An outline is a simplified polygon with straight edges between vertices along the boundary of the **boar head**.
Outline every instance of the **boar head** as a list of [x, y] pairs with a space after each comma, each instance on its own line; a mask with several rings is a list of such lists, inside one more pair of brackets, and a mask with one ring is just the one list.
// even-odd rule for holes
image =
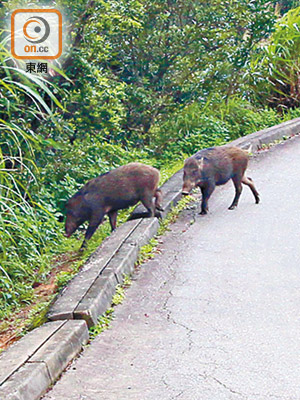
[[203, 158], [199, 159], [199, 160], [194, 157], [191, 157], [185, 161], [184, 168], [183, 182], [182, 193], [184, 195], [188, 195], [191, 191], [195, 187], [200, 184], [202, 175], [203, 163]]
[[66, 212], [65, 233], [65, 237], [70, 237], [78, 228], [82, 224], [89, 218], [89, 214], [88, 209], [84, 203], [83, 196], [78, 196], [71, 198], [68, 202], [66, 206], [67, 214]]

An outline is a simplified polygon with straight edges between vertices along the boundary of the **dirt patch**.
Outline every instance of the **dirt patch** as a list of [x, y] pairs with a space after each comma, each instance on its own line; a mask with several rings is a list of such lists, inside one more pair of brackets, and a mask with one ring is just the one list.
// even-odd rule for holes
[[[78, 253], [74, 252], [70, 253], [58, 256], [53, 262], [53, 266], [45, 281], [41, 283], [36, 283], [33, 285], [34, 293], [34, 300], [31, 304], [24, 307], [10, 317], [1, 321], [0, 328], [0, 352], [6, 349], [13, 343], [18, 340], [28, 331], [39, 325], [43, 322], [43, 317], [41, 317], [39, 311], [35, 317], [31, 315], [33, 310], [44, 304], [45, 308], [44, 313], [47, 309], [47, 302], [51, 301], [54, 295], [58, 293], [57, 278], [58, 273], [63, 272], [73, 272], [73, 263], [79, 259]], [[41, 319], [41, 323], [39, 323], [39, 318]]]

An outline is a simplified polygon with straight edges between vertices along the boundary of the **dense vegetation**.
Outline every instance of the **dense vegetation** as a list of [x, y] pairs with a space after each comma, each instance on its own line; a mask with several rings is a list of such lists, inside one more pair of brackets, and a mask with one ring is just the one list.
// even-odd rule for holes
[[[45, 76], [25, 73], [23, 64], [11, 58], [6, 19], [19, 4], [16, 0], [0, 2], [0, 141], [0, 319], [9, 315], [13, 310], [32, 301], [36, 284], [46, 279], [56, 256], [78, 248], [77, 238], [65, 240], [59, 217], [63, 215], [65, 201], [86, 181], [110, 169], [134, 160], [142, 161], [160, 168], [164, 179], [181, 166], [183, 158], [201, 148], [222, 143], [300, 115], [299, 108], [300, 95], [299, 86], [300, 10], [293, 1], [239, 0], [202, 2], [193, 0], [63, 0], [45, 2], [50, 6], [59, 7], [68, 19], [65, 25], [65, 49], [59, 63], [52, 65], [52, 74]], [[94, 247], [109, 231], [105, 224], [94, 238]]]

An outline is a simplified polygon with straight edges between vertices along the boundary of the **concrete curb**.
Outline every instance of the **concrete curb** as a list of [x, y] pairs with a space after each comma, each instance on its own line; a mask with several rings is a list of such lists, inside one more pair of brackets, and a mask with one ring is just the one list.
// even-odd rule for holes
[[240, 147], [244, 149], [247, 149], [251, 152], [255, 152], [262, 148], [263, 145], [267, 145], [277, 140], [283, 139], [285, 137], [289, 137], [300, 133], [300, 118], [294, 119], [266, 129], [258, 131], [244, 137], [238, 138], [227, 145]]
[[[75, 319], [84, 319], [90, 327], [97, 324], [98, 319], [107, 309], [110, 306], [112, 298], [115, 292], [116, 285], [122, 283], [125, 275], [132, 273], [135, 263], [137, 260], [140, 248], [150, 240], [157, 232], [159, 224], [156, 218], [148, 220], [140, 220], [137, 227], [128, 238], [124, 241], [122, 246], [113, 256], [102, 272], [98, 276], [89, 289], [85, 296], [81, 299], [73, 313]], [[54, 317], [52, 313], [52, 318]]]
[[49, 322], [32, 331], [1, 355], [0, 364], [0, 398], [4, 400], [34, 400], [39, 398], [58, 377], [68, 364], [81, 350], [83, 345], [87, 343], [89, 336], [87, 326], [84, 321], [58, 321], [56, 322]]
[[50, 309], [48, 316], [49, 320], [55, 320], [76, 319], [74, 313], [79, 304], [88, 293], [92, 285], [106, 268], [111, 260], [121, 247], [126, 240], [142, 221], [138, 220], [139, 221], [131, 221], [122, 225], [106, 239], [86, 263], [78, 274], [70, 281], [68, 285], [60, 294]]
[[[87, 326], [93, 326], [110, 305], [114, 294], [116, 285], [122, 283], [125, 275], [131, 273], [137, 260], [140, 248], [144, 245], [156, 234], [160, 224], [156, 218], [141, 219], [146, 213], [146, 209], [140, 204], [134, 211], [128, 221], [120, 226], [112, 235], [107, 238], [90, 258], [80, 272], [61, 293], [51, 308], [48, 317], [51, 322], [47, 323], [31, 332], [11, 347], [0, 356], [0, 400], [37, 400], [57, 378], [66, 367], [69, 362], [79, 353], [82, 347], [88, 340], [88, 333]], [[300, 117], [279, 125], [266, 129], [238, 139], [228, 144], [246, 149], [252, 152], [279, 139], [300, 133]], [[182, 169], [169, 179], [161, 188], [164, 200], [162, 205], [165, 210], [161, 215], [164, 219], [172, 206], [176, 204], [181, 197], [182, 175]]]

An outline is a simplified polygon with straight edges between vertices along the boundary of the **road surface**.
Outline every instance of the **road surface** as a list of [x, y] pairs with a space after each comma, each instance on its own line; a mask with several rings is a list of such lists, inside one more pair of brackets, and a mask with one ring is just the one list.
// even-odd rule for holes
[[136, 275], [123, 303], [116, 308], [115, 318], [109, 329], [95, 339], [43, 399], [48, 400], [214, 400], [296, 400], [300, 399], [300, 199], [300, 138], [295, 138], [252, 159], [248, 171], [261, 195], [261, 203], [257, 206], [248, 187], [244, 187], [238, 209], [227, 211], [234, 194], [233, 184], [229, 183], [214, 192], [209, 204], [211, 210], [207, 216], [201, 216], [193, 209], [184, 211], [178, 220], [161, 239], [160, 254], [144, 265]]

